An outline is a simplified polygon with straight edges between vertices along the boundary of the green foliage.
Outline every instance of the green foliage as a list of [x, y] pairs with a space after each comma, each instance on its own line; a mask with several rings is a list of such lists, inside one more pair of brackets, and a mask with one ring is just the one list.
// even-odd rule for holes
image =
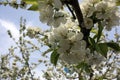
[[29, 9], [27, 10], [38, 11], [38, 0], [21, 0], [27, 4], [33, 5], [30, 7], [31, 8], [27, 8]]
[[81, 69], [81, 71], [86, 71], [84, 72], [90, 73], [91, 71], [90, 66], [86, 63], [84, 61], [80, 63], [76, 66], [78, 69]]
[[98, 53], [99, 51], [101, 55], [107, 58], [108, 46], [107, 47], [106, 43], [100, 43], [96, 45], [96, 50]]
[[89, 43], [94, 46], [95, 45], [95, 41], [94, 38], [89, 37]]
[[118, 44], [114, 42], [109, 42], [107, 43], [106, 43], [108, 47], [109, 47], [115, 50], [116, 51], [120, 51], [120, 47], [119, 44]]
[[99, 43], [95, 42], [94, 38], [90, 38], [89, 36], [89, 40], [91, 52], [94, 52], [95, 50], [105, 57], [107, 57], [108, 47], [106, 44], [107, 43]]
[[22, 1], [27, 3], [28, 4], [35, 4], [39, 1], [37, 0], [22, 0]]
[[97, 42], [98, 42], [102, 34], [103, 28], [102, 24], [99, 22], [98, 29]]
[[[102, 36], [103, 26], [102, 27], [101, 22], [99, 22], [98, 25], [98, 32], [95, 31], [97, 30], [92, 30], [92, 32], [96, 34], [93, 38], [89, 37], [89, 39], [88, 39], [90, 44], [89, 48], [91, 49], [91, 52], [95, 51], [95, 50], [105, 57], [107, 57], [108, 47], [109, 47], [116, 51], [120, 51], [120, 47], [117, 43], [113, 42], [99, 43], [100, 41], [100, 37]], [[97, 41], [94, 40], [98, 39], [97, 40]]]
[[90, 47], [92, 53], [93, 52], [95, 51], [96, 43], [94, 39], [94, 38], [89, 37], [88, 39], [90, 44], [89, 49]]
[[92, 28], [91, 31], [91, 33], [97, 34], [98, 33], [96, 29], [94, 28]]
[[108, 47], [109, 47], [116, 51], [120, 51], [120, 47], [119, 44], [115, 43], [116, 42], [111, 42], [101, 43], [95, 42], [94, 38], [89, 37], [89, 41], [90, 45], [89, 47], [91, 50], [91, 52], [94, 52], [95, 50], [105, 57], [107, 57]]
[[120, 0], [116, 1], [116, 5], [119, 6], [120, 6], [120, 1], [118, 1]]
[[37, 11], [38, 11], [38, 4], [36, 4], [32, 5], [29, 9], [28, 7], [28, 10]]
[[57, 64], [57, 62], [59, 57], [59, 53], [58, 55], [57, 50], [54, 50], [51, 54], [50, 60], [52, 64], [54, 64], [55, 67]]

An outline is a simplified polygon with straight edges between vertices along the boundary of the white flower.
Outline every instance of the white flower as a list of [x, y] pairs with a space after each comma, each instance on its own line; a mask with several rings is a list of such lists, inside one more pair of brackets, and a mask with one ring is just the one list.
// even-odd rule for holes
[[[76, 64], [83, 61], [85, 56], [86, 50], [86, 42], [82, 40], [81, 41], [74, 43], [75, 44], [71, 46], [71, 44], [68, 48], [68, 51], [70, 52], [65, 52], [65, 53], [60, 55], [60, 59], [68, 63], [69, 64]], [[65, 45], [65, 44], [64, 43], [64, 45]], [[64, 48], [65, 48], [65, 47], [64, 46]]]
[[99, 19], [103, 19], [103, 20], [105, 23], [105, 27], [107, 30], [111, 30], [112, 27], [117, 26], [120, 24], [119, 20], [120, 22], [120, 18], [119, 14], [120, 16], [118, 8], [115, 3], [115, 1], [109, 1], [111, 0], [107, 1], [109, 0], [104, 0], [95, 5], [96, 9], [96, 11], [99, 11], [96, 13], [96, 17]]
[[[118, 26], [120, 23], [120, 13], [118, 7], [116, 5], [116, 1], [114, 0], [101, 0], [103, 1], [99, 0], [84, 0], [86, 1], [81, 4], [81, 9], [84, 17], [85, 17], [85, 22], [84, 20], [87, 29], [90, 29], [93, 24], [92, 18], [95, 17], [94, 20], [96, 17], [95, 23], [98, 23], [96, 22], [101, 21], [103, 25], [104, 22], [103, 28], [104, 27], [106, 28], [104, 29], [110, 30], [113, 28], [111, 27]], [[88, 19], [86, 19], [87, 16]], [[92, 20], [89, 19], [91, 18]]]
[[53, 20], [52, 19], [53, 14], [53, 10], [52, 6], [48, 6], [50, 5], [46, 6], [43, 10], [40, 11], [40, 21], [44, 23], [51, 23], [49, 21]]
[[81, 4], [80, 5], [83, 15], [87, 17], [91, 17], [95, 11], [95, 9], [92, 3], [91, 5], [90, 2], [86, 1], [88, 2], [84, 2]]
[[71, 52], [76, 53], [80, 54], [79, 53], [85, 54], [86, 46], [86, 42], [83, 40], [75, 42], [71, 49]]
[[83, 55], [75, 53], [72, 53], [68, 54], [62, 54], [60, 55], [60, 59], [69, 64], [77, 64], [83, 61], [84, 57]]
[[60, 11], [55, 13], [54, 14], [53, 19], [51, 23], [47, 23], [50, 25], [54, 27], [55, 27], [55, 28], [60, 26], [60, 24], [65, 24], [67, 20], [67, 18], [66, 20], [67, 14], [62, 11]]
[[94, 4], [100, 2], [100, 0], [87, 0], [90, 2], [88, 3]]
[[86, 62], [91, 65], [98, 65], [103, 61], [105, 60], [104, 56], [103, 56], [99, 53], [95, 51], [94, 53], [89, 53], [85, 56], [88, 56], [86, 58]]
[[68, 29], [62, 24], [57, 28], [53, 29], [53, 31], [54, 35], [57, 40], [62, 40], [60, 39], [66, 38], [68, 31]]
[[48, 41], [50, 44], [54, 44], [56, 40], [55, 39], [54, 33], [53, 32], [49, 32], [45, 34], [48, 36]]
[[59, 27], [52, 27], [50, 33], [48, 33], [48, 43], [52, 45], [51, 49], [52, 48], [53, 48], [57, 49], [57, 53], [60, 54], [60, 58], [61, 60], [71, 64], [75, 64], [80, 62], [84, 60], [85, 55], [86, 51], [86, 43], [83, 39], [82, 41], [83, 37], [83, 33], [81, 33], [79, 28], [76, 23], [78, 22], [73, 22], [72, 20], [68, 19], [66, 23], [64, 24], [61, 23]]
[[84, 22], [86, 30], [87, 29], [91, 29], [93, 26], [93, 20], [89, 18], [84, 18]]
[[73, 41], [75, 37], [75, 32], [71, 31], [70, 30], [67, 34], [67, 36], [69, 39], [69, 40]]
[[27, 35], [31, 38], [35, 38], [39, 33], [40, 35], [41, 29], [38, 27], [28, 27], [27, 31]]
[[103, 1], [98, 2], [100, 3], [95, 4], [95, 10], [97, 11], [101, 11], [106, 9], [107, 7], [107, 2]]
[[109, 15], [106, 13], [96, 13], [97, 20], [98, 19], [107, 19]]
[[61, 39], [63, 40], [60, 40], [59, 45], [58, 53], [61, 54], [67, 53], [70, 47], [70, 41], [65, 39]]
[[60, 0], [40, 0], [38, 1], [39, 3], [39, 7], [40, 17], [40, 21], [44, 23], [48, 23], [46, 24], [53, 27], [58, 27], [61, 23], [64, 24], [66, 23], [66, 18], [68, 13], [64, 13], [66, 12], [64, 11], [61, 9], [60, 9], [62, 6], [62, 4]]
[[74, 35], [70, 37], [70, 39], [72, 42], [76, 42], [82, 40], [83, 38], [83, 33], [79, 32], [80, 33], [74, 33]]
[[60, 0], [54, 0], [54, 7], [58, 9], [60, 9], [62, 6], [62, 4]]

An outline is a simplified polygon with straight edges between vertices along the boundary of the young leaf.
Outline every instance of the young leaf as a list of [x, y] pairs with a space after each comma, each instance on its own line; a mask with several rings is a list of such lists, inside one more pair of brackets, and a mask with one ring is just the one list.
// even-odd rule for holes
[[109, 47], [115, 50], [116, 51], [120, 51], [120, 47], [119, 44], [118, 44], [114, 42], [109, 42], [107, 43], [106, 43], [108, 47]]
[[27, 3], [28, 4], [38, 4], [38, 0], [22, 0], [22, 1]]
[[89, 47], [91, 50], [92, 53], [95, 49], [95, 45], [96, 45], [94, 38], [89, 37], [88, 39], [90, 46]]
[[97, 38], [97, 42], [98, 42], [102, 34], [103, 28], [103, 27], [100, 22], [98, 25], [98, 31]]
[[55, 49], [51, 54], [50, 59], [51, 63], [55, 65], [53, 66], [56, 66], [59, 56], [59, 55]]
[[46, 54], [51, 52], [52, 50], [53, 49], [49, 49], [45, 51], [42, 53], [42, 56], [45, 56]]
[[118, 1], [120, 0], [116, 1], [116, 6], [120, 6], [120, 1]]
[[38, 11], [38, 0], [21, 0], [27, 4], [31, 4], [32, 5], [29, 9], [28, 7], [28, 10]]
[[37, 11], [38, 11], [38, 5], [37, 4], [33, 4], [29, 9], [28, 7], [28, 10]]
[[98, 33], [96, 29], [92, 28], [91, 32], [97, 34]]
[[96, 45], [96, 49], [99, 53], [100, 51], [100, 54], [107, 58], [108, 46], [107, 47], [106, 43], [98, 43], [100, 44]]
[[93, 38], [89, 37], [88, 39], [90, 44], [94, 46], [95, 44], [95, 40]]
[[80, 67], [82, 71], [83, 70], [87, 72], [88, 73], [90, 73], [91, 70], [88, 64], [83, 61], [83, 62], [80, 63], [75, 67], [79, 69]]

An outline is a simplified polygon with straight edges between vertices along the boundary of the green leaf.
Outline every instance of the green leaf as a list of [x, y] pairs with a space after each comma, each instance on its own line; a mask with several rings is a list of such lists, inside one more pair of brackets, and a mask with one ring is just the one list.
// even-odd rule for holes
[[22, 1], [27, 3], [25, 4], [38, 4], [38, 0], [23, 0]]
[[107, 58], [108, 46], [107, 47], [106, 43], [98, 43], [100, 44], [96, 45], [96, 51], [99, 52], [100, 52], [100, 54]]
[[59, 53], [58, 55], [57, 50], [54, 50], [51, 54], [50, 59], [51, 63], [55, 65], [53, 66], [56, 66], [59, 56]]
[[88, 64], [83, 61], [83, 62], [80, 63], [75, 67], [79, 69], [81, 68], [82, 72], [83, 70], [86, 71], [88, 73], [90, 73], [91, 70]]
[[33, 5], [29, 8], [28, 9], [28, 10], [37, 11], [38, 11], [38, 5], [36, 4], [37, 5]]
[[89, 37], [88, 39], [90, 46], [89, 47], [92, 53], [95, 49], [95, 45], [96, 45], [94, 38]]
[[21, 0], [27, 4], [31, 4], [32, 5], [29, 9], [28, 7], [28, 10], [37, 11], [38, 11], [38, 0]]
[[94, 28], [92, 28], [91, 32], [97, 34], [98, 33], [96, 29]]
[[42, 56], [45, 56], [46, 54], [51, 52], [52, 51], [51, 47], [50, 49], [48, 49], [42, 53]]
[[119, 44], [118, 44], [114, 42], [109, 42], [107, 43], [106, 43], [108, 47], [109, 47], [115, 50], [116, 51], [120, 51], [120, 47]]
[[102, 34], [103, 28], [103, 27], [99, 21], [98, 27], [98, 31], [97, 38], [97, 42], [98, 42]]
[[94, 46], [95, 44], [95, 40], [93, 38], [89, 37], [88, 39], [90, 44]]
[[120, 6], [120, 1], [117, 1], [116, 4], [116, 6]]

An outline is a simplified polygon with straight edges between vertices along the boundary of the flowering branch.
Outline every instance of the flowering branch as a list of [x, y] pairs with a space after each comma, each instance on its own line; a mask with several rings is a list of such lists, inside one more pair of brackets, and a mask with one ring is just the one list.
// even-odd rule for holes
[[75, 11], [76, 16], [78, 20], [80, 28], [81, 28], [81, 31], [84, 35], [83, 40], [85, 40], [87, 44], [88, 46], [89, 44], [88, 39], [91, 29], [87, 29], [83, 26], [85, 26], [84, 23], [83, 15], [79, 5], [78, 0], [73, 0], [75, 1], [71, 0], [71, 4], [73, 8]]

